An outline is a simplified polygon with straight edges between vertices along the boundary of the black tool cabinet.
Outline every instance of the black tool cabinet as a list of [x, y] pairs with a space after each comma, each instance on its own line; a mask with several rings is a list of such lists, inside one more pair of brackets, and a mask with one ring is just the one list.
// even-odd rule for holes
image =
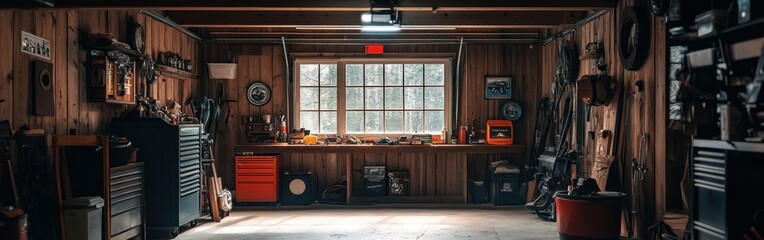
[[202, 124], [189, 124], [171, 125], [160, 119], [154, 118], [141, 118], [139, 119], [114, 119], [112, 123], [112, 130], [115, 135], [128, 137], [139, 148], [138, 159], [145, 163], [146, 197], [146, 224], [149, 237], [177, 237], [179, 227], [188, 224], [192, 227], [196, 225], [196, 220], [201, 214], [200, 204], [201, 184], [201, 142]]
[[764, 143], [735, 142], [712, 140], [703, 140], [695, 139], [693, 143], [691, 166], [692, 180], [690, 208], [690, 222], [692, 239], [745, 239], [744, 234], [752, 235], [751, 228], [754, 224], [754, 215], [757, 211], [764, 215], [764, 159]]

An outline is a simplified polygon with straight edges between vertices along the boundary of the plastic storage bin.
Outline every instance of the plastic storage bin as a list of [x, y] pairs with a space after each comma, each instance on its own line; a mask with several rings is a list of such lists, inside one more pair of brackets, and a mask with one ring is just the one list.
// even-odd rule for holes
[[102, 208], [104, 205], [104, 200], [100, 197], [80, 197], [62, 201], [63, 208], [66, 239], [97, 240], [102, 239]]
[[516, 205], [525, 204], [527, 187], [522, 181], [522, 172], [515, 166], [510, 165], [508, 166], [497, 166], [493, 173], [493, 181], [491, 182], [490, 193], [490, 202], [495, 205]]

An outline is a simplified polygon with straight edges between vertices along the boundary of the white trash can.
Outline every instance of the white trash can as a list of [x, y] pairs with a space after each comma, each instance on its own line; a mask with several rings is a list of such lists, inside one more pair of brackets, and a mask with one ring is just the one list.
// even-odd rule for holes
[[62, 201], [65, 226], [65, 231], [66, 239], [98, 240], [102, 239], [102, 209], [104, 202], [102, 198], [97, 196], [92, 197], [81, 197]]

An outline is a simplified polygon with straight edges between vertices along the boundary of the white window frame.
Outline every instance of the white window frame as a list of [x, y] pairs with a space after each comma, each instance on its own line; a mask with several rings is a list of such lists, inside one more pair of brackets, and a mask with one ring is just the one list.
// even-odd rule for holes
[[[348, 135], [346, 125], [346, 76], [345, 69], [347, 64], [444, 64], [444, 128], [450, 129], [452, 121], [452, 63], [450, 58], [297, 58], [294, 62], [293, 69], [294, 77], [290, 95], [292, 98], [292, 109], [291, 113], [293, 117], [292, 124], [292, 128], [299, 128], [300, 124], [300, 66], [303, 64], [337, 64], [337, 135]], [[386, 137], [397, 138], [401, 133], [351, 133], [350, 135], [362, 137]], [[311, 134], [317, 134], [318, 131], [311, 129]], [[374, 111], [372, 110], [367, 110], [364, 103], [364, 109], [359, 111]], [[424, 113], [428, 110], [424, 108], [420, 110]], [[402, 133], [404, 135], [409, 135], [413, 133]], [[384, 109], [380, 109], [384, 112], [390, 110]], [[422, 87], [428, 87], [424, 83]], [[405, 113], [405, 109], [399, 110]], [[384, 87], [384, 81], [381, 87]]]

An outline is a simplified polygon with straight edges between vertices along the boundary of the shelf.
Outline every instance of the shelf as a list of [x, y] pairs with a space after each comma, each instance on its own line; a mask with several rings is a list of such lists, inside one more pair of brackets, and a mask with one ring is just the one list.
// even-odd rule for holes
[[175, 78], [188, 79], [197, 79], [197, 74], [175, 68], [168, 66], [157, 64], [156, 67], [156, 71], [162, 76]]
[[246, 153], [248, 154], [263, 153], [319, 153], [323, 152], [334, 153], [433, 153], [522, 153], [526, 148], [522, 145], [481, 145], [459, 144], [445, 144], [407, 145], [373, 145], [365, 144], [361, 145], [345, 144], [315, 145], [308, 145], [296, 144], [292, 145], [284, 143], [277, 144], [235, 145], [233, 151], [239, 155]]
[[[740, 61], [759, 57], [762, 52], [762, 46], [764, 46], [764, 36], [759, 38], [757, 38], [735, 43], [729, 46], [730, 55], [734, 61]], [[687, 53], [688, 58], [692, 59], [691, 64], [692, 68], [708, 67], [714, 64], [716, 56], [714, 47], [707, 48], [698, 50]]]
[[693, 142], [693, 146], [698, 147], [721, 149], [733, 151], [749, 152], [760, 153], [764, 153], [764, 143], [749, 142], [735, 141], [707, 140], [703, 139], [694, 139]]

